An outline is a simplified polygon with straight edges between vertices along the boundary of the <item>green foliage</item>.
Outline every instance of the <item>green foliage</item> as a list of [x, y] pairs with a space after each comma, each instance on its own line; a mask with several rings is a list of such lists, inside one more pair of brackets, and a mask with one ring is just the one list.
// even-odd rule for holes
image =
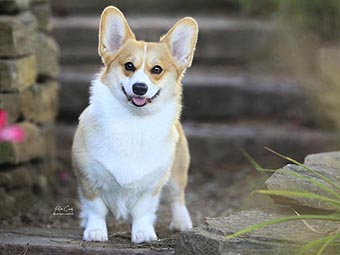
[[[340, 188], [338, 184], [329, 179], [307, 166], [291, 158], [285, 156], [267, 148], [271, 152], [301, 167], [329, 184], [334, 189], [331, 189], [322, 183], [312, 178], [304, 176], [298, 173], [294, 173], [285, 169], [276, 170], [282, 173], [290, 175], [302, 180], [310, 182], [327, 193], [331, 197], [318, 195], [310, 192], [300, 191], [272, 190], [259, 190], [258, 193], [274, 196], [284, 196], [304, 198], [332, 204], [336, 209], [337, 213], [333, 214], [317, 215], [298, 215], [283, 217], [263, 222], [246, 228], [226, 237], [228, 239], [234, 238], [253, 231], [263, 228], [267, 226], [290, 221], [319, 220], [326, 222], [329, 221], [340, 223]], [[323, 237], [309, 242], [301, 247], [298, 251], [299, 254], [311, 254], [311, 251], [316, 251], [315, 255], [321, 255], [329, 248], [337, 244], [336, 241], [340, 241], [340, 229], [336, 229], [330, 233], [325, 233]], [[246, 151], [242, 150], [242, 152], [252, 165], [256, 169], [261, 172], [273, 171], [262, 168]]]
[[280, 8], [278, 12], [284, 19], [288, 20], [292, 23], [302, 28], [307, 29], [319, 35], [323, 38], [328, 39], [334, 39], [339, 38], [340, 34], [340, 1], [336, 0], [280, 0]]
[[271, 0], [240, 0], [238, 1], [237, 1], [243, 14], [249, 16], [265, 16], [272, 15], [273, 13], [277, 11], [279, 5], [279, 1]]
[[2, 160], [2, 158], [4, 158], [8, 159], [9, 157], [13, 157], [13, 155], [11, 155], [11, 145], [10, 143], [6, 143], [0, 142], [0, 163]]
[[327, 40], [332, 39], [338, 39], [340, 36], [340, 0], [239, 0], [238, 3], [243, 14], [249, 16], [273, 16], [292, 25], [312, 32]]

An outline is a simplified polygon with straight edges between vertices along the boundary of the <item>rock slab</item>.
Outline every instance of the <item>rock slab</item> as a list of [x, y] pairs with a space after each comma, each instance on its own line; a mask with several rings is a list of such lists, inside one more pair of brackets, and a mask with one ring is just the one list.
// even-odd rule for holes
[[37, 123], [42, 123], [53, 122], [57, 113], [58, 109], [58, 95], [59, 87], [56, 81], [48, 81], [47, 82], [35, 84], [24, 90], [20, 93], [8, 93], [0, 94], [0, 107], [5, 110], [8, 114], [10, 122], [13, 123], [21, 116], [26, 120], [31, 121]]
[[14, 59], [0, 59], [0, 73], [1, 71], [0, 80], [0, 92], [14, 92], [21, 91], [32, 85], [36, 80], [37, 74], [36, 59], [34, 55], [30, 55], [25, 57]]
[[58, 84], [52, 80], [51, 82], [47, 82], [43, 84], [37, 84], [26, 90], [22, 93], [20, 98], [22, 107], [21, 106], [21, 111], [25, 119], [31, 121], [41, 123], [47, 122], [51, 122], [54, 120], [57, 113], [58, 105]]
[[[272, 206], [266, 209], [243, 211], [235, 213], [225, 217], [207, 218], [203, 224], [191, 230], [187, 231], [181, 233], [176, 246], [176, 254], [182, 255], [282, 255], [297, 254], [297, 249], [308, 242], [316, 240], [336, 231], [340, 227], [340, 222], [322, 221], [315, 220], [299, 221], [292, 221], [268, 226], [232, 239], [226, 239], [227, 236], [251, 226], [271, 220], [294, 215], [294, 211], [289, 206], [296, 208], [296, 205], [309, 207], [319, 209], [318, 212], [321, 213], [320, 209], [334, 210], [335, 208], [323, 203], [314, 200], [310, 200], [288, 197], [279, 198], [275, 197], [274, 202], [285, 203], [285, 208]], [[327, 186], [328, 184], [318, 178], [309, 171], [295, 165], [288, 165], [273, 174], [266, 182], [267, 187], [272, 190], [298, 190], [307, 191], [326, 196], [325, 192], [316, 186], [302, 178], [297, 178], [288, 173], [297, 173], [305, 177], [312, 178]], [[340, 152], [331, 152], [309, 155], [305, 160], [305, 164], [312, 168], [318, 173], [336, 182], [340, 185], [339, 181], [340, 169]], [[339, 240], [337, 240], [334, 246], [328, 247], [324, 254], [334, 255], [338, 253]], [[314, 251], [309, 251], [312, 255]]]
[[37, 26], [37, 22], [35, 17], [31, 14], [29, 12], [25, 12], [14, 16], [4, 15], [0, 17], [0, 57], [15, 57], [30, 54], [34, 52], [34, 45]]
[[[189, 231], [186, 231], [181, 234], [176, 246], [176, 255], [254, 255], [258, 254], [265, 255], [282, 255], [295, 254], [297, 247], [309, 240], [320, 238], [321, 235], [310, 231], [302, 221], [295, 221], [273, 225], [251, 232], [240, 237], [228, 240], [226, 236], [250, 226], [266, 221], [284, 216], [276, 212], [265, 212], [255, 210], [251, 211], [244, 211], [233, 214], [227, 217], [209, 218], [200, 226]], [[315, 228], [321, 231], [331, 231], [339, 227], [339, 224], [334, 225], [320, 222], [321, 221], [311, 221], [310, 224]]]
[[39, 76], [50, 78], [57, 78], [59, 73], [59, 66], [58, 62], [59, 48], [57, 44], [53, 38], [45, 34], [46, 33], [39, 32], [37, 36], [37, 40], [35, 46], [35, 52], [37, 59], [37, 67]]
[[[333, 196], [313, 183], [305, 179], [298, 178], [292, 175], [300, 174], [304, 178], [308, 178], [318, 182], [330, 189], [336, 192], [339, 192], [337, 190], [324, 180], [313, 173], [301, 167], [294, 165], [288, 165], [283, 168], [275, 172], [265, 183], [268, 189], [271, 190], [295, 191], [310, 192], [314, 194], [331, 198], [335, 198]], [[334, 182], [340, 186], [340, 152], [333, 152], [329, 153], [310, 155], [305, 159], [305, 165], [319, 174]], [[274, 202], [281, 204], [286, 204], [307, 207], [324, 210], [336, 210], [336, 208], [333, 204], [311, 199], [293, 197], [291, 196], [273, 196]]]
[[19, 164], [17, 163], [27, 162], [34, 159], [41, 158], [46, 155], [46, 143], [41, 133], [41, 132], [37, 126], [28, 122], [24, 122], [17, 125], [24, 130], [26, 138], [23, 142], [17, 143], [4, 144], [0, 144], [1, 155], [0, 160], [0, 164], [2, 163]]

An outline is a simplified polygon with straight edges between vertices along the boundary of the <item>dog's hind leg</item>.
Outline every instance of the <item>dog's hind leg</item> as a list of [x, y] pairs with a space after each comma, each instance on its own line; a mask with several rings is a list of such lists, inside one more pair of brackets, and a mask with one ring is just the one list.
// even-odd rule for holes
[[180, 136], [177, 145], [175, 157], [171, 172], [171, 176], [170, 178], [168, 187], [169, 191], [168, 198], [170, 202], [172, 214], [172, 221], [170, 225], [170, 229], [183, 231], [184, 230], [192, 228], [192, 222], [187, 208], [185, 202], [185, 189], [187, 185], [188, 173], [189, 166], [190, 160], [190, 156], [187, 141], [180, 123], [177, 124], [177, 129]]

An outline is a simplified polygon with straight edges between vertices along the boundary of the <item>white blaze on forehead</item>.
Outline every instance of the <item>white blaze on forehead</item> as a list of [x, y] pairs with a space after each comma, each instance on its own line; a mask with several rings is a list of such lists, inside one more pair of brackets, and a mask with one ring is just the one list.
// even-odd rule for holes
[[144, 43], [144, 51], [142, 63], [141, 70], [143, 71], [145, 66], [146, 58], [147, 49], [147, 45], [148, 44]]
[[140, 67], [135, 73], [132, 78], [134, 80], [136, 80], [136, 82], [140, 82], [149, 83], [149, 78], [145, 72], [145, 70], [144, 72], [146, 60], [147, 46], [145, 42], [144, 45], [144, 50], [143, 54], [142, 63]]

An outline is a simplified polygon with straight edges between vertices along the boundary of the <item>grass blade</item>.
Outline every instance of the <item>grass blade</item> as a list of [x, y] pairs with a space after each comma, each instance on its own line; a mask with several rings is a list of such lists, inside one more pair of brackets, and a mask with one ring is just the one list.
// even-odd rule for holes
[[340, 215], [331, 215], [333, 216], [325, 215], [303, 215], [299, 216], [295, 215], [296, 216], [291, 216], [283, 217], [263, 222], [246, 228], [237, 232], [226, 237], [226, 239], [231, 239], [250, 232], [256, 230], [260, 229], [267, 226], [286, 222], [290, 221], [303, 220], [314, 220], [335, 221], [340, 221]]
[[340, 200], [334, 199], [327, 197], [315, 194], [310, 192], [294, 191], [274, 190], [258, 190], [257, 193], [261, 194], [279, 196], [286, 196], [304, 198], [314, 200], [322, 201], [333, 205], [339, 209], [340, 209]]
[[337, 238], [337, 235], [333, 235], [335, 236], [330, 236], [330, 238], [324, 242], [324, 243], [319, 250], [316, 255], [321, 255], [326, 248]]
[[312, 173], [321, 179], [322, 179], [328, 183], [339, 191], [340, 191], [340, 185], [332, 181], [320, 174], [314, 170], [295, 160], [289, 157], [283, 155], [267, 147], [265, 147], [265, 149], [280, 157], [289, 161], [299, 166]]
[[253, 157], [251, 157], [249, 153], [240, 147], [239, 148], [239, 149], [244, 156], [257, 171], [262, 172], [274, 172], [277, 170], [267, 169], [263, 168]]
[[[327, 236], [311, 241], [304, 245], [298, 250], [299, 254], [303, 254], [315, 247], [319, 246], [323, 244], [329, 240], [330, 239], [332, 239], [333, 242], [336, 238], [340, 237], [338, 233], [337, 235], [333, 236]], [[334, 239], [332, 238], [335, 237]]]

